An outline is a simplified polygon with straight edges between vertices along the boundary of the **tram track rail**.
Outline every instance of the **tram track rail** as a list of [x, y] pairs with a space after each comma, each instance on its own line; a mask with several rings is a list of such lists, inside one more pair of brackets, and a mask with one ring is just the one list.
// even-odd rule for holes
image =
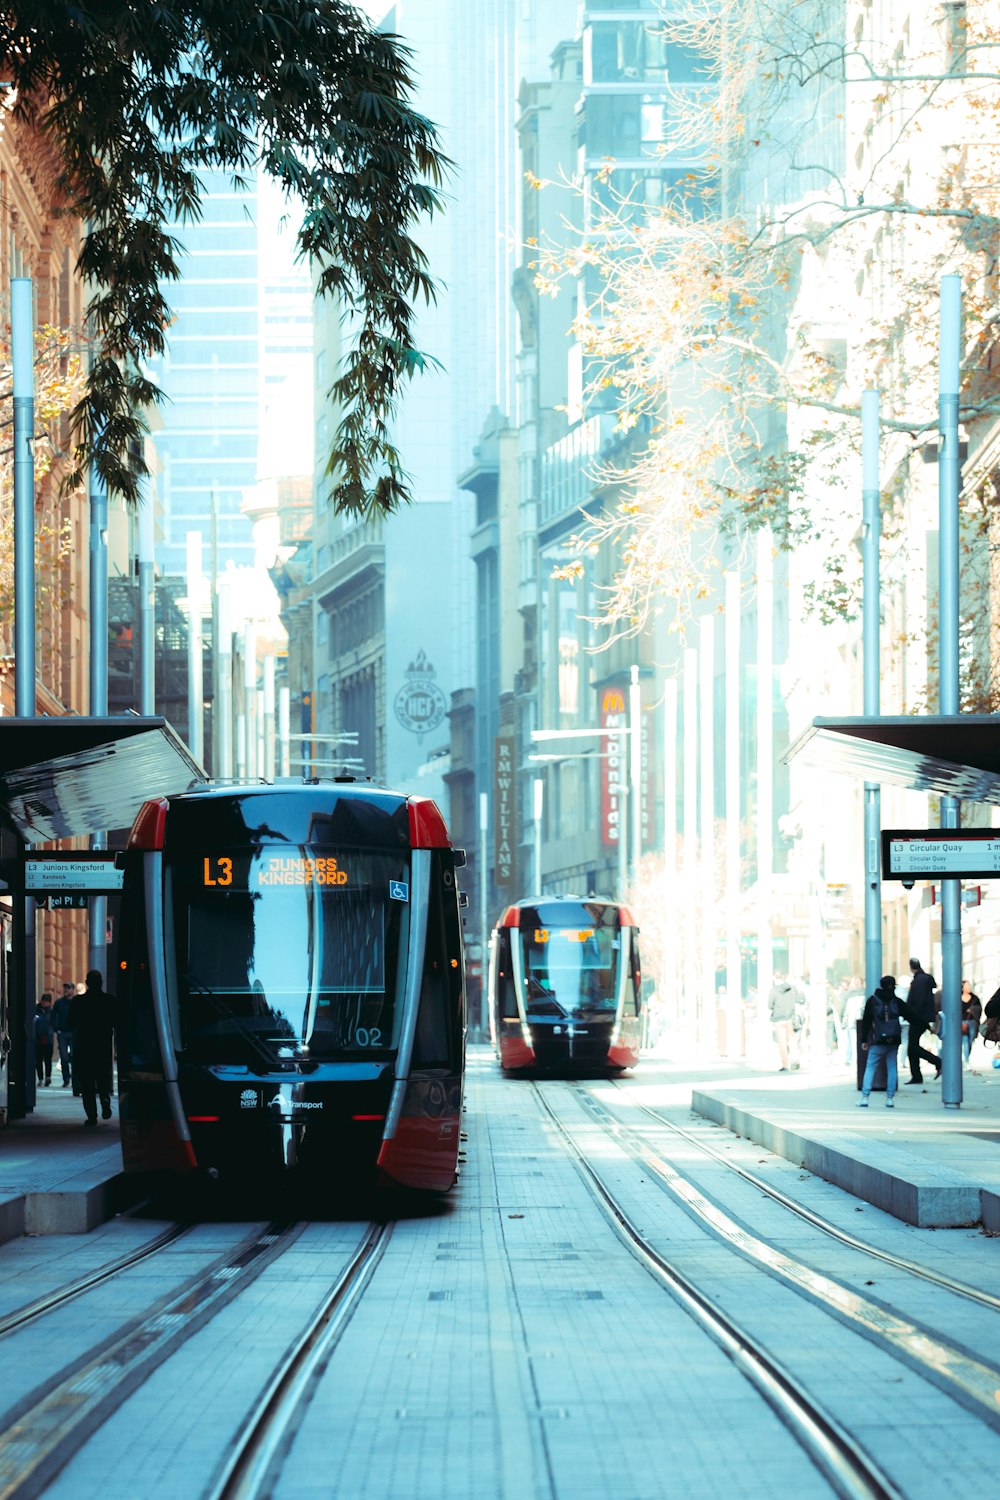
[[314, 1391], [330, 1359], [384, 1253], [393, 1229], [392, 1223], [371, 1224], [367, 1234], [301, 1335], [297, 1338], [268, 1383], [215, 1478], [203, 1494], [203, 1500], [254, 1500], [258, 1496], [271, 1493], [270, 1485], [285, 1456]]
[[[896, 1253], [882, 1249], [858, 1238], [795, 1200], [744, 1166], [727, 1158], [724, 1154], [651, 1107], [636, 1100], [629, 1100], [631, 1107], [648, 1116], [660, 1126], [697, 1148], [808, 1224], [852, 1249], [926, 1282], [934, 1284], [972, 1302], [995, 1311], [1000, 1311], [1000, 1296], [976, 1287]], [[628, 1087], [616, 1080], [611, 1080], [613, 1087], [628, 1098]]]
[[688, 1276], [666, 1258], [639, 1229], [607, 1186], [537, 1084], [532, 1084], [541, 1107], [557, 1131], [590, 1195], [638, 1262], [678, 1302], [723, 1351], [769, 1405], [842, 1500], [904, 1500], [903, 1492], [874, 1460], [866, 1454], [839, 1421], [814, 1399], [805, 1386], [757, 1340], [717, 1305]]
[[299, 1222], [272, 1221], [261, 1231], [259, 1227], [186, 1284], [72, 1364], [56, 1381], [29, 1396], [8, 1418], [0, 1434], [0, 1500], [28, 1500], [44, 1493], [49, 1481], [73, 1458], [83, 1444], [122, 1404], [152, 1371], [187, 1341], [251, 1283], [296, 1240], [303, 1227]]
[[141, 1263], [191, 1231], [192, 1225], [179, 1223], [172, 1226], [143, 1245], [88, 1273], [0, 1317], [0, 1339], [6, 1337], [55, 1309]]
[[897, 1313], [833, 1277], [784, 1252], [742, 1226], [653, 1148], [633, 1129], [620, 1123], [591, 1096], [572, 1091], [573, 1097], [584, 1100], [591, 1118], [637, 1163], [647, 1170], [696, 1222], [742, 1258], [754, 1264], [907, 1365], [918, 1374], [1000, 1431], [1000, 1368], [977, 1357], [933, 1329]]

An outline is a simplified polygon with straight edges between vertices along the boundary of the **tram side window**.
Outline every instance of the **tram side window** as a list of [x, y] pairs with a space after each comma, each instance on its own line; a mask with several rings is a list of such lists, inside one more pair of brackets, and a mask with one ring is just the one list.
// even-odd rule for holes
[[497, 959], [497, 1002], [498, 1012], [501, 1019], [517, 1019], [519, 1014], [517, 1004], [512, 967], [511, 928], [499, 928], [497, 935], [498, 950]]
[[[460, 952], [460, 938], [456, 923], [448, 923], [446, 905], [450, 901], [457, 919], [453, 886], [445, 889], [441, 862], [436, 858], [434, 862], [429, 903], [424, 968], [414, 1044], [413, 1065], [418, 1068], [455, 1068], [457, 1064], [458, 1027], [456, 1023], [460, 1011], [462, 982]], [[449, 942], [448, 926], [455, 928]]]
[[637, 928], [629, 929], [630, 937], [629, 962], [626, 992], [626, 1009], [637, 1016], [641, 1010], [642, 999], [641, 982], [641, 967], [639, 947], [639, 936]]
[[122, 938], [119, 949], [126, 967], [120, 972], [116, 987], [118, 1002], [118, 1029], [117, 1044], [120, 1068], [138, 1072], [158, 1072], [162, 1066], [156, 1028], [149, 968], [144, 902], [130, 893], [123, 903], [121, 918]]

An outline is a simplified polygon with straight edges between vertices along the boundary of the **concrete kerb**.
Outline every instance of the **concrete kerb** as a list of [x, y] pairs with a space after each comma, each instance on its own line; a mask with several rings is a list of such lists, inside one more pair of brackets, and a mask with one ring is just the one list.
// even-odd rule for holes
[[728, 1099], [704, 1090], [692, 1091], [693, 1111], [756, 1143], [908, 1223], [921, 1227], [968, 1227], [982, 1222], [987, 1229], [1000, 1230], [1000, 1194], [981, 1188], [969, 1178], [944, 1167], [937, 1166], [898, 1147], [863, 1139], [848, 1132], [839, 1132], [835, 1143], [809, 1136], [758, 1113], [753, 1113]]
[[54, 1188], [27, 1191], [22, 1198], [23, 1228], [14, 1232], [35, 1235], [87, 1233], [139, 1199], [141, 1185], [137, 1179], [120, 1172], [108, 1177], [85, 1172], [67, 1179]]

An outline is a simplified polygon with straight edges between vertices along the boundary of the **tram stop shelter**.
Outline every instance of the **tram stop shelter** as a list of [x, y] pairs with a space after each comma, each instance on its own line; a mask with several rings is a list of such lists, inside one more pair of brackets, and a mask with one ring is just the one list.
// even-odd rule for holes
[[0, 1033], [10, 1041], [5, 1062], [0, 1062], [0, 1093], [5, 1085], [7, 1118], [22, 1118], [32, 1105], [34, 1076], [29, 1020], [35, 1001], [34, 955], [29, 949], [25, 920], [24, 861], [26, 846], [129, 829], [142, 803], [150, 797], [180, 793], [206, 781], [206, 773], [164, 717], [127, 714], [119, 716], [0, 717], [0, 973], [4, 982], [0, 990]]
[[1000, 715], [917, 715], [913, 716], [863, 716], [840, 718], [819, 717], [794, 741], [783, 757], [786, 763], [796, 758], [806, 765], [854, 775], [872, 782], [893, 784], [968, 801], [1000, 805]]

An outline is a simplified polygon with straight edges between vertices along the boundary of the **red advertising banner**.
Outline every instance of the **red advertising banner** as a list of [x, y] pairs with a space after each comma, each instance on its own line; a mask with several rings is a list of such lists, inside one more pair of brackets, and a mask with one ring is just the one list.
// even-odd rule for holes
[[[602, 844], [606, 847], [618, 847], [621, 831], [622, 789], [628, 765], [627, 736], [608, 735], [602, 737], [605, 756], [601, 781], [601, 824]], [[624, 692], [617, 688], [604, 688], [601, 697], [600, 722], [602, 729], [627, 728], [627, 712]]]

